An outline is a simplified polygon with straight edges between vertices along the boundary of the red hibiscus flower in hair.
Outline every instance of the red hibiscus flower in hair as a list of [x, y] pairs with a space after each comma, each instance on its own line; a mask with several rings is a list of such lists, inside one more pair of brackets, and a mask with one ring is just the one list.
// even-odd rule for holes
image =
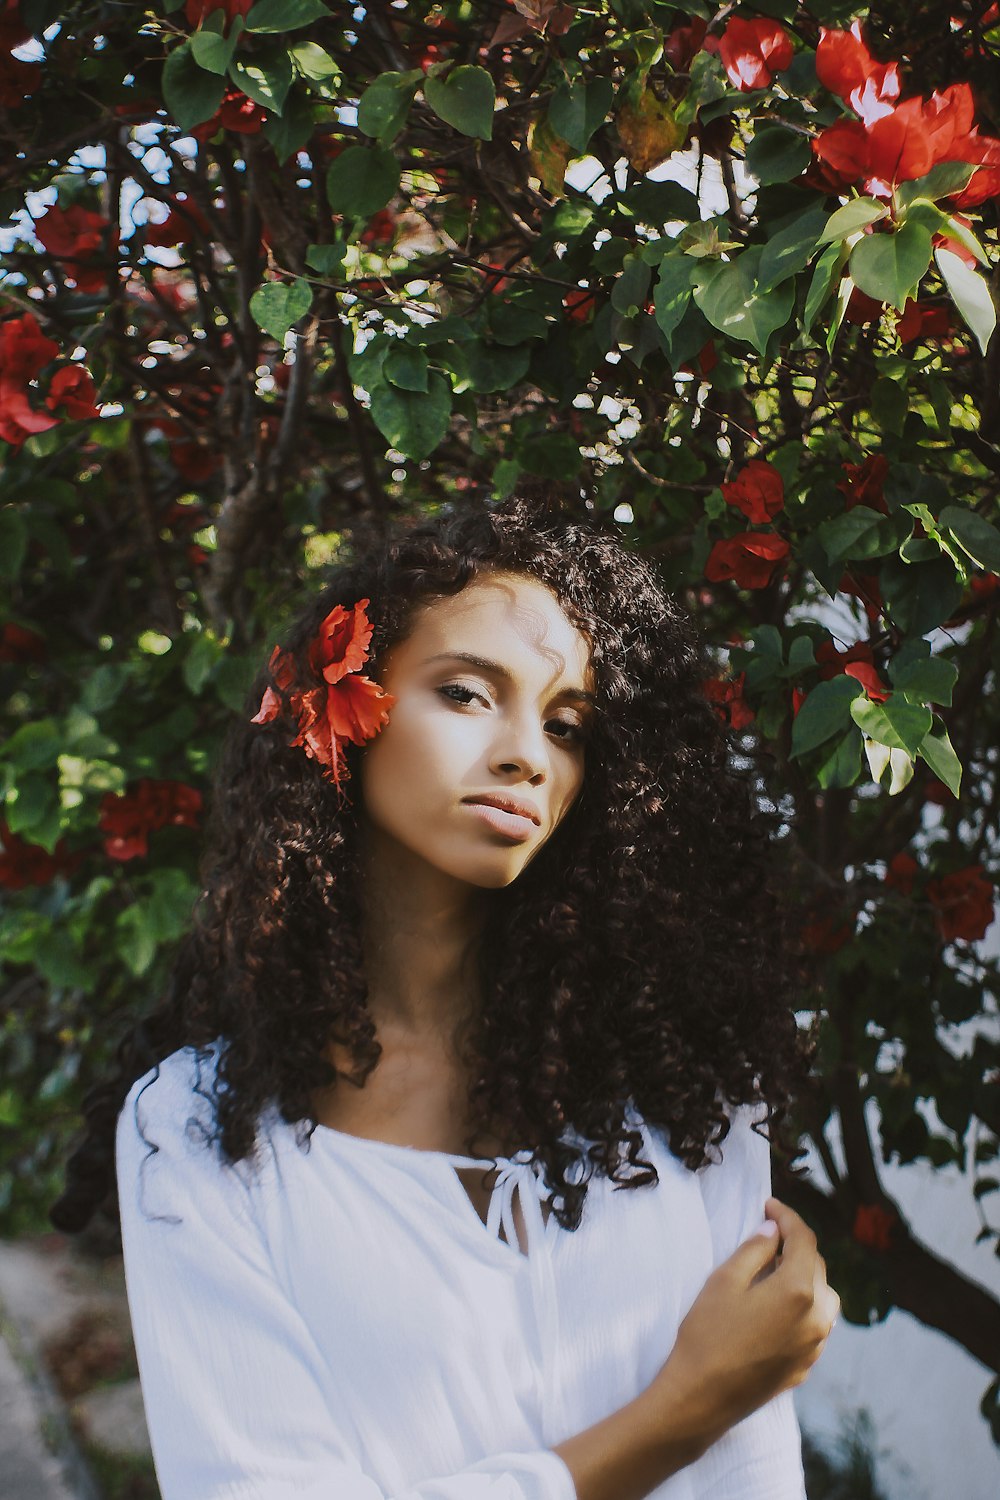
[[763, 18], [748, 20], [741, 17], [733, 17], [718, 40], [718, 52], [731, 84], [742, 91], [751, 91], [768, 87], [772, 83], [774, 74], [785, 70], [793, 61], [794, 49], [791, 37], [777, 22]]
[[122, 794], [107, 793], [101, 800], [99, 826], [105, 835], [104, 846], [106, 854], [113, 859], [125, 861], [148, 854], [148, 834], [169, 825], [197, 827], [202, 805], [202, 794], [192, 786], [176, 781], [141, 778]]
[[712, 582], [733, 580], [740, 588], [759, 589], [768, 586], [779, 563], [789, 554], [790, 548], [786, 540], [774, 533], [748, 532], [718, 541], [713, 545], [705, 566], [705, 576]]
[[935, 909], [936, 924], [944, 942], [957, 940], [974, 941], [982, 938], [994, 919], [994, 888], [981, 865], [974, 865], [928, 882], [927, 895]]
[[722, 721], [735, 730], [742, 730], [755, 720], [755, 714], [743, 696], [745, 680], [745, 671], [731, 678], [720, 677], [708, 679], [702, 683], [702, 691], [715, 710]]
[[[373, 680], [357, 674], [367, 657], [373, 627], [365, 612], [371, 600], [364, 598], [348, 609], [337, 604], [323, 620], [308, 649], [308, 665], [318, 684], [306, 689], [297, 684], [294, 658], [276, 645], [268, 665], [279, 689], [289, 694], [291, 707], [299, 728], [289, 747], [302, 747], [308, 756], [326, 768], [323, 774], [339, 786], [348, 773], [341, 756], [343, 740], [360, 745], [375, 735], [388, 721], [388, 711], [397, 700]], [[268, 686], [252, 723], [267, 724], [281, 713], [281, 698]]]
[[775, 467], [765, 460], [753, 459], [748, 462], [739, 473], [734, 481], [723, 483], [721, 487], [725, 501], [739, 509], [753, 524], [766, 524], [784, 507], [784, 490], [782, 476]]

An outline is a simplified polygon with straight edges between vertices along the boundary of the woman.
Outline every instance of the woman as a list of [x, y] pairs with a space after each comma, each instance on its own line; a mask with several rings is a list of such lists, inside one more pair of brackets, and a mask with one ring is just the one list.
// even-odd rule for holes
[[53, 1219], [79, 1228], [110, 1188], [113, 1132], [127, 1282], [144, 1397], [163, 1500], [640, 1500], [802, 1500], [799, 1442], [790, 1393], [816, 1360], [839, 1306], [807, 1225], [770, 1193], [766, 1121], [777, 1129], [805, 1069], [778, 924], [767, 824], [700, 688], [707, 671], [689, 626], [643, 562], [602, 531], [518, 500], [412, 526], [343, 567], [274, 651], [223, 757], [213, 798], [204, 891], [164, 1005], [121, 1046], [121, 1078], [89, 1098], [89, 1130]]

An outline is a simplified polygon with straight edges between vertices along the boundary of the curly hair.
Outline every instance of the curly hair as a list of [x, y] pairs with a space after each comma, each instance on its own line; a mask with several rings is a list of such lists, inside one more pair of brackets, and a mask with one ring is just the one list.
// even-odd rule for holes
[[[470, 1155], [483, 1134], [533, 1149], [563, 1229], [578, 1228], [589, 1179], [597, 1171], [632, 1189], [657, 1182], [627, 1108], [666, 1131], [672, 1153], [694, 1171], [729, 1130], [728, 1105], [765, 1104], [759, 1123], [778, 1144], [796, 1092], [806, 1081], [812, 1044], [797, 1027], [792, 1000], [798, 967], [782, 918], [777, 811], [759, 796], [753, 759], [736, 756], [702, 686], [714, 669], [685, 612], [664, 593], [651, 566], [598, 524], [572, 519], [559, 506], [519, 497], [494, 506], [477, 504], [409, 524], [346, 559], [288, 630], [284, 646], [308, 681], [308, 644], [331, 607], [369, 598], [373, 633], [366, 671], [377, 680], [386, 651], [406, 637], [416, 610], [494, 571], [526, 575], [547, 585], [590, 644], [597, 706], [580, 794], [556, 832], [510, 885], [493, 892], [477, 958], [482, 1003], [462, 1029], [461, 1054], [469, 1079]], [[203, 1050], [224, 1039], [214, 1097], [216, 1140], [230, 1163], [254, 1157], [260, 1113], [275, 1104], [285, 1122], [317, 1127], [310, 1100], [338, 1083], [326, 1050], [332, 1039], [350, 1049], [356, 1081], [368, 1078], [382, 1051], [368, 1007], [361, 952], [357, 820], [351, 803], [288, 738], [294, 721], [270, 671], [263, 668], [225, 742], [215, 777], [201, 870], [203, 888], [159, 1006], [130, 1030], [116, 1050], [117, 1072], [86, 1095], [84, 1138], [68, 1161], [66, 1188], [49, 1215], [58, 1228], [82, 1230], [98, 1208], [115, 1213], [114, 1132], [131, 1084], [182, 1045]], [[265, 727], [249, 722], [268, 685], [281, 695], [286, 710]], [[364, 747], [346, 746], [348, 774], [356, 773]], [[567, 1145], [567, 1127], [589, 1145]]]

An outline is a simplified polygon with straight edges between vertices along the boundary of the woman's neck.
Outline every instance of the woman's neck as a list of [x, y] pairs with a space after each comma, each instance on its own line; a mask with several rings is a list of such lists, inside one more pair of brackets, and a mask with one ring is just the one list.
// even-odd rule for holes
[[488, 892], [449, 877], [393, 841], [385, 840], [377, 830], [370, 830], [363, 846], [361, 898], [365, 971], [368, 985], [368, 1008], [381, 1032], [422, 1040], [449, 1038], [480, 1004], [480, 991], [476, 961], [487, 910]]

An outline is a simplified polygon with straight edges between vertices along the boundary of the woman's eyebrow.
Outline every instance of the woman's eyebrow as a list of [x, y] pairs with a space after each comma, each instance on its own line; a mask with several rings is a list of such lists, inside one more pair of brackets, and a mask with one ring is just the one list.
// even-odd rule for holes
[[[425, 660], [424, 665], [443, 660], [455, 660], [465, 662], [508, 682], [512, 680], [512, 674], [503, 664], [468, 652], [455, 651], [439, 654]], [[596, 697], [583, 689], [571, 688], [564, 688], [556, 695], [578, 702], [583, 702], [596, 707]]]

